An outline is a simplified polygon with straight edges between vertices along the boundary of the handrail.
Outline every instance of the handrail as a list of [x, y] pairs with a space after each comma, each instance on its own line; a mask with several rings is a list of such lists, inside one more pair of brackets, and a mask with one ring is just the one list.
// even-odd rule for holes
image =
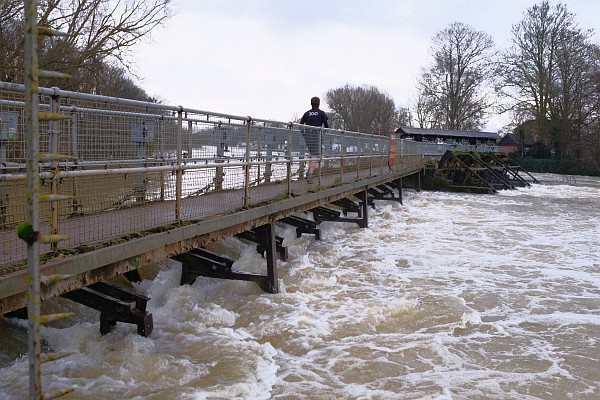
[[[212, 207], [209, 200], [202, 200], [205, 194], [241, 189], [245, 192], [240, 198], [228, 197], [232, 209], [272, 199], [267, 191], [250, 191], [260, 183], [285, 183], [285, 195], [290, 196], [303, 185], [309, 157], [303, 135], [304, 125], [200, 110], [194, 108], [161, 104], [67, 91], [56, 88], [39, 88], [37, 92], [41, 110], [48, 111], [51, 105], [65, 116], [64, 120], [42, 124], [40, 136], [40, 150], [49, 160], [39, 160], [40, 193], [49, 194], [51, 198], [71, 198], [51, 211], [43, 206], [40, 212], [41, 230], [58, 233], [77, 224], [77, 216], [101, 214], [107, 210], [117, 210], [175, 200], [168, 210], [168, 218], [159, 220], [152, 215], [109, 222], [119, 226], [88, 226], [76, 228], [87, 232], [98, 231], [102, 233], [79, 236], [62, 246], [69, 246], [101, 240], [109, 240], [114, 236], [206, 215]], [[384, 175], [409, 166], [422, 166], [424, 157], [439, 156], [449, 149], [462, 149], [459, 145], [422, 143], [367, 133], [321, 128], [318, 133], [321, 146], [316, 186], [310, 190], [321, 190], [321, 178], [334, 177], [338, 185], [377, 175]], [[16, 262], [22, 253], [22, 244], [16, 237], [13, 227], [24, 220], [25, 201], [24, 186], [26, 180], [23, 135], [24, 86], [0, 81], [0, 115], [5, 130], [9, 120], [13, 122], [10, 133], [0, 135], [0, 248], [0, 267]], [[56, 160], [51, 152], [59, 152], [71, 158]], [[188, 198], [198, 199], [194, 202], [184, 201]], [[42, 251], [48, 251], [48, 246], [43, 244]]]

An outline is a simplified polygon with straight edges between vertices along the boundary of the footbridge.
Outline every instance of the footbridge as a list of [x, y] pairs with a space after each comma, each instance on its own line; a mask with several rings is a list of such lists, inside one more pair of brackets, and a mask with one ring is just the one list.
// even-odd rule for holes
[[[368, 206], [379, 200], [402, 201], [402, 187], [418, 187], [427, 160], [440, 157], [449, 149], [457, 150], [455, 145], [397, 140], [393, 137], [321, 128], [319, 132], [320, 154], [313, 184], [304, 180], [309, 158], [301, 124], [202, 111], [196, 109], [43, 88], [38, 89], [40, 115], [57, 116], [40, 120], [37, 164], [34, 171], [39, 182], [32, 187], [24, 128], [25, 87], [0, 81], [0, 313], [5, 314], [26, 307], [29, 276], [27, 262], [38, 257], [41, 283], [40, 299], [65, 296], [101, 310], [105, 319], [100, 329], [105, 333], [116, 320], [136, 323], [142, 335], [150, 332], [144, 301], [133, 295], [106, 288], [105, 280], [120, 274], [136, 281], [139, 269], [170, 257], [183, 263], [182, 284], [200, 275], [256, 281], [266, 292], [278, 292], [276, 259], [287, 255], [275, 227], [285, 224], [294, 226], [298, 235], [311, 234], [320, 238], [319, 223], [326, 220], [356, 223], [368, 227]], [[256, 244], [267, 260], [264, 276], [231, 270], [232, 261], [202, 249], [210, 242], [233, 235]], [[26, 235], [28, 216], [33, 210], [40, 222]], [[132, 307], [122, 303], [133, 296], [138, 299]], [[468, 150], [488, 151], [470, 145]], [[140, 319], [131, 315], [144, 310]]]
[[[276, 231], [285, 225], [294, 227], [298, 236], [306, 234], [320, 240], [319, 224], [324, 221], [351, 222], [367, 228], [369, 207], [380, 200], [402, 202], [403, 187], [420, 188], [425, 169], [449, 150], [490, 152], [490, 147], [397, 140], [393, 137], [321, 128], [318, 132], [319, 148], [318, 167], [310, 184], [305, 178], [310, 158], [303, 134], [304, 125], [210, 112], [191, 108], [65, 91], [55, 88], [36, 88], [35, 100], [39, 113], [39, 128], [33, 133], [27, 133], [28, 118], [25, 86], [0, 81], [0, 314], [27, 317], [27, 310], [41, 301], [61, 296], [100, 311], [100, 333], [105, 334], [118, 322], [137, 325], [137, 333], [146, 336], [153, 330], [152, 314], [146, 308], [148, 298], [110, 280], [121, 275], [132, 281], [140, 280], [140, 270], [169, 258], [182, 263], [181, 284], [191, 283], [199, 276], [252, 281], [271, 294], [278, 291], [277, 260], [287, 258], [287, 251]], [[205, 249], [210, 242], [232, 236], [254, 244], [266, 260], [263, 274], [233, 270], [233, 260]], [[40, 322], [65, 315], [38, 316]]]
[[[24, 308], [29, 278], [27, 260], [33, 257], [39, 258], [42, 300], [79, 290], [120, 274], [135, 279], [135, 270], [168, 258], [180, 260], [197, 274], [252, 280], [269, 292], [277, 292], [276, 257], [284, 253], [273, 224], [290, 224], [300, 233], [319, 235], [318, 223], [324, 220], [353, 221], [364, 227], [368, 224], [367, 206], [378, 199], [401, 201], [402, 185], [418, 186], [427, 146], [375, 135], [327, 129], [319, 130], [321, 152], [313, 184], [304, 179], [309, 158], [301, 126], [297, 124], [210, 112], [188, 108], [62, 91], [56, 88], [38, 88], [40, 115], [53, 115], [57, 118], [40, 119], [37, 173], [38, 185], [30, 186], [25, 129], [25, 87], [0, 81], [0, 314]], [[263, 277], [234, 271], [216, 256], [198, 255], [199, 250], [209, 242], [235, 235], [257, 243], [270, 265]], [[33, 211], [40, 221], [27, 237], [21, 230], [27, 225], [33, 196], [38, 198]], [[192, 267], [204, 263], [204, 272]]]

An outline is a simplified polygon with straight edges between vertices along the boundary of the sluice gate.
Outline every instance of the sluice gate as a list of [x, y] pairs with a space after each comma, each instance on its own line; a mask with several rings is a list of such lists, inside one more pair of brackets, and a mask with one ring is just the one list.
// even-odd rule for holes
[[425, 187], [431, 189], [492, 194], [499, 190], [514, 189], [518, 187], [525, 187], [538, 182], [535, 178], [504, 153], [466, 151], [452, 151], [448, 150], [441, 158], [435, 168], [430, 168], [426, 173], [426, 180]]

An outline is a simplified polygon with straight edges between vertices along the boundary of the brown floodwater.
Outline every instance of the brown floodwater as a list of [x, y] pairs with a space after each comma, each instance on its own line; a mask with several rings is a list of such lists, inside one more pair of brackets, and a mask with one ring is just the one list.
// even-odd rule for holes
[[[430, 399], [442, 400], [507, 399], [600, 399], [600, 219], [600, 178], [539, 175], [544, 184], [493, 195], [456, 194], [432, 192], [405, 192], [404, 205], [377, 201], [377, 210], [370, 210], [370, 228], [344, 223], [324, 223], [321, 242], [308, 235], [296, 239], [293, 229], [283, 226], [278, 229], [289, 249], [289, 260], [278, 264], [281, 293], [273, 295], [265, 293], [252, 283], [200, 278], [191, 286], [179, 286], [180, 268], [176, 263], [161, 265], [157, 277], [134, 286], [152, 299], [147, 307], [154, 317], [154, 332], [146, 339], [135, 334], [135, 326], [119, 323], [111, 334], [100, 336], [98, 314], [62, 298], [44, 305], [52, 310], [76, 310], [78, 315], [68, 322], [41, 330], [47, 349], [74, 352], [71, 356], [42, 366], [44, 390], [61, 387], [76, 388], [65, 399]], [[27, 396], [28, 373], [25, 323], [0, 317], [0, 399], [19, 400]], [[256, 272], [265, 270], [266, 263], [250, 244], [231, 238], [212, 245], [213, 250], [237, 259], [234, 269]]]

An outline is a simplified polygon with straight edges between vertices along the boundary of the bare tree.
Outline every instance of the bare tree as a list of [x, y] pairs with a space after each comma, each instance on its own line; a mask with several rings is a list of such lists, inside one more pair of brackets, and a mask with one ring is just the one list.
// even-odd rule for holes
[[[57, 82], [51, 80], [42, 83], [48, 86], [59, 85], [68, 89], [94, 92], [98, 90], [96, 81], [108, 66], [120, 66], [130, 71], [129, 50], [154, 28], [170, 17], [169, 5], [172, 0], [48, 0], [40, 3], [38, 14], [39, 24], [51, 27], [67, 33], [67, 37], [40, 38], [40, 64], [46, 69], [56, 70], [68, 73], [74, 76], [73, 80]], [[23, 11], [21, 2], [15, 2], [17, 12], [7, 12], [4, 6], [0, 8], [1, 35], [5, 26], [9, 27], [12, 40], [9, 46], [5, 49], [0, 45], [3, 54], [11, 54], [16, 63], [21, 63], [20, 68], [13, 68], [9, 65], [0, 64], [2, 78], [17, 81], [23, 81], [22, 70], [22, 57], [18, 56], [23, 40]], [[15, 28], [20, 24], [20, 29]]]
[[332, 126], [341, 129], [388, 135], [397, 127], [398, 121], [398, 112], [395, 107], [393, 99], [373, 86], [368, 86], [354, 87], [349, 84], [339, 88], [329, 90], [325, 95], [325, 100], [330, 110]]
[[493, 104], [490, 99], [491, 93], [486, 91], [487, 85], [495, 75], [494, 70], [496, 64], [493, 39], [485, 33], [475, 30], [469, 26], [459, 22], [454, 22], [447, 28], [437, 33], [432, 42], [433, 63], [423, 74], [419, 82], [419, 99], [417, 113], [423, 116], [439, 118], [435, 121], [425, 121], [421, 119], [420, 123], [436, 126], [448, 129], [462, 129], [477, 130], [482, 126], [487, 112]]
[[21, 17], [23, 9], [23, 1], [19, 0], [3, 0], [0, 4], [0, 79], [6, 81], [22, 81], [21, 77], [23, 73], [23, 25]]
[[10, 20], [14, 18], [22, 12], [24, 4], [22, 0], [3, 0], [0, 4], [0, 21]]
[[[428, 95], [425, 90], [420, 90], [417, 97], [414, 107], [419, 128], [434, 129], [441, 129], [444, 118], [442, 109], [439, 105], [435, 96]], [[421, 78], [421, 82], [431, 79], [428, 73], [424, 73]]]
[[397, 116], [396, 127], [405, 126], [412, 126], [413, 118], [412, 114], [409, 108], [407, 107], [399, 107], [397, 110]]
[[556, 60], [557, 68], [557, 78], [554, 83], [549, 104], [550, 120], [552, 124], [552, 142], [556, 144], [560, 157], [578, 157], [581, 147], [581, 135], [589, 122], [589, 117], [592, 110], [590, 96], [596, 87], [594, 82], [589, 78], [593, 72], [598, 70], [598, 60], [593, 60], [594, 53], [591, 45], [587, 41], [586, 35], [583, 31], [567, 29], [561, 32]]
[[329, 90], [325, 95], [325, 101], [330, 109], [331, 111], [329, 116], [330, 120], [330, 125], [335, 128], [349, 130], [355, 130], [351, 127], [354, 125], [355, 108], [358, 108], [358, 102], [356, 92], [356, 88], [348, 84], [339, 88]]
[[537, 123], [537, 132], [546, 143], [550, 143], [549, 115], [550, 101], [552, 95], [556, 71], [556, 60], [559, 43], [560, 33], [570, 18], [565, 6], [559, 3], [553, 10], [548, 2], [544, 1], [540, 5], [535, 5], [526, 11], [522, 20], [512, 27], [513, 43], [506, 56], [505, 87], [510, 90], [504, 93], [512, 94], [516, 102], [515, 106], [520, 110], [526, 110]]
[[556, 55], [559, 42], [559, 33], [568, 16], [565, 5], [558, 4], [553, 11], [548, 2], [543, 2], [539, 5], [535, 5], [526, 11], [522, 20], [512, 27], [513, 45], [509, 50], [506, 57], [505, 87], [509, 88], [508, 94], [512, 94], [516, 102], [515, 106], [522, 112], [527, 110], [532, 119], [537, 120], [537, 133], [549, 143], [548, 119], [556, 65]]
[[600, 68], [594, 47], [589, 40], [593, 32], [580, 29], [575, 22], [574, 16], [563, 3], [552, 6], [547, 0], [527, 10], [519, 23], [512, 27], [513, 45], [506, 54], [505, 92], [514, 98], [514, 107], [526, 112], [536, 123], [536, 130], [542, 143], [551, 149], [558, 158], [575, 156], [579, 151], [582, 133], [589, 123], [593, 110], [593, 95], [598, 86], [591, 78]]

